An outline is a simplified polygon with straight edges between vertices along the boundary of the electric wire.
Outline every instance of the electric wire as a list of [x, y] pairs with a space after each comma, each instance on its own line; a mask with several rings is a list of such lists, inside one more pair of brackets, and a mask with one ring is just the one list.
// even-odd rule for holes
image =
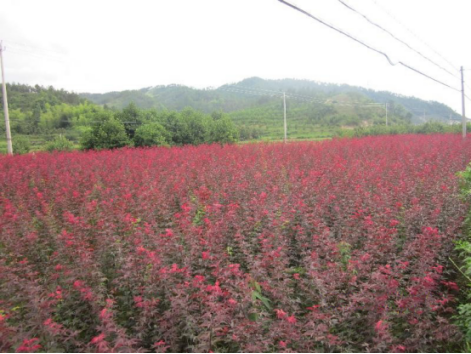
[[36, 58], [43, 59], [51, 60], [63, 63], [65, 62], [59, 57], [56, 56], [64, 54], [56, 51], [49, 50], [24, 44], [9, 40], [2, 40], [7, 45], [3, 49], [14, 54], [21, 55], [25, 55]]
[[[268, 93], [282, 94], [284, 92], [280, 91], [277, 91], [264, 89], [258, 88], [256, 89], [250, 88], [251, 90], [267, 92]], [[226, 86], [233, 87], [242, 87], [234, 84], [233, 84], [229, 84]], [[224, 86], [220, 88], [218, 89], [224, 88]], [[244, 87], [243, 87], [245, 89], [249, 89]]]
[[[370, 102], [372, 103], [353, 102], [355, 103], [345, 103], [327, 102], [327, 99], [322, 100], [311, 97], [297, 95], [291, 94], [286, 94], [286, 97], [295, 98], [299, 99], [300, 100], [305, 100], [309, 102], [318, 102], [326, 104], [339, 104], [357, 106], [374, 106], [378, 105], [380, 106], [384, 106], [384, 104], [380, 103]], [[237, 90], [253, 91], [258, 93], [256, 94], [260, 94], [260, 92], [256, 92], [262, 89], [255, 89], [232, 85], [232, 87], [239, 89]], [[270, 91], [268, 90], [262, 90], [265, 91]], [[272, 91], [270, 92], [274, 92], [276, 91]], [[280, 94], [282, 93], [277, 93]]]
[[26, 45], [28, 44], [21, 43], [7, 39], [2, 40], [8, 45], [12, 45], [16, 46], [21, 47], [26, 50], [33, 51], [39, 51], [45, 53], [53, 54], [58, 55], [64, 55], [64, 53], [60, 51], [31, 45]]
[[62, 63], [66, 63], [64, 61], [57, 58], [52, 57], [39, 54], [40, 53], [32, 53], [18, 48], [8, 47], [6, 51], [10, 52], [10, 53], [22, 56], [26, 55], [32, 57], [40, 59], [43, 59], [50, 60]]
[[386, 53], [371, 46], [353, 36], [346, 32], [326, 22], [304, 10], [284, 0], [277, 0], [279, 1], [287, 6], [292, 8], [298, 11], [320, 23], [340, 33], [356, 42], [369, 49], [385, 57], [390, 65], [394, 66], [398, 64], [434, 81], [438, 83], [455, 91], [459, 92], [462, 91], [449, 85], [439, 80], [434, 78], [427, 74], [401, 61], [393, 62]]
[[[60, 119], [59, 118], [59, 122], [63, 122], [74, 123], [80, 126], [83, 126], [88, 124], [89, 123], [95, 124], [96, 123], [102, 123], [102, 121], [96, 121], [78, 122], [78, 121], [71, 119], [73, 120], [67, 119], [68, 120]], [[41, 123], [41, 121], [39, 120], [32, 120], [28, 121], [23, 119], [15, 118], [10, 118], [9, 121], [13, 121], [18, 122], [30, 124], [33, 123]], [[127, 124], [142, 124], [142, 122], [134, 121], [124, 121], [120, 123]], [[45, 123], [48, 121], [42, 121]]]
[[33, 52], [19, 48], [18, 48], [10, 46], [6, 48], [11, 51], [12, 50], [18, 54], [23, 54], [31, 56], [39, 57], [40, 58], [53, 60], [63, 62], [60, 58], [45, 54], [38, 52]]
[[456, 65], [452, 63], [432, 47], [426, 42], [418, 36], [393, 15], [385, 8], [381, 5], [375, 0], [372, 0], [374, 4], [397, 23], [401, 26], [413, 36], [421, 42], [426, 46], [433, 52], [450, 65], [454, 70], [459, 71], [459, 70]]
[[407, 43], [396, 36], [388, 30], [384, 28], [384, 27], [373, 21], [365, 15], [348, 4], [342, 0], [338, 0], [340, 3], [350, 10], [356, 13], [362, 17], [368, 22], [379, 29], [388, 34], [397, 41], [416, 53], [426, 60], [455, 78], [460, 78], [456, 74], [452, 73], [448, 70], [429, 58], [419, 51], [415, 49]]
[[[317, 99], [309, 98], [305, 96], [301, 96], [286, 94], [286, 97], [310, 103], [320, 103], [329, 106], [333, 105], [336, 106], [341, 106], [364, 107], [379, 107], [384, 108], [385, 105], [381, 103], [377, 103], [373, 102], [369, 103], [363, 103], [357, 102], [349, 103], [329, 102], [326, 100], [321, 100]], [[219, 88], [218, 90], [244, 94], [261, 96], [282, 97], [279, 93], [276, 95], [266, 93], [262, 91], [258, 93], [258, 89], [253, 89], [237, 86], [236, 89], [234, 84], [230, 89], [224, 88]], [[271, 91], [269, 90], [263, 90], [266, 91]]]
[[[230, 85], [229, 88], [240, 89], [248, 91], [250, 91], [269, 96], [278, 96], [282, 97], [284, 92], [272, 91], [273, 90], [256, 89], [238, 86], [239, 85]], [[285, 93], [286, 97], [297, 98], [301, 100], [303, 99], [307, 100], [311, 100], [314, 98], [304, 96], [296, 95], [289, 93]]]

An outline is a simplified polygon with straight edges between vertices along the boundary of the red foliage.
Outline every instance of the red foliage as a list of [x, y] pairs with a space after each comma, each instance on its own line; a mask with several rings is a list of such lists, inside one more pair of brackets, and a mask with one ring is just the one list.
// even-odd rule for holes
[[450, 321], [457, 284], [446, 278], [450, 271], [446, 256], [459, 232], [466, 209], [458, 197], [457, 174], [471, 159], [471, 143], [452, 135], [418, 136], [375, 137], [315, 143], [139, 149], [125, 149], [117, 151], [58, 153], [0, 157], [0, 351], [91, 351], [110, 352], [133, 351], [234, 351], [255, 352], [278, 351], [445, 351], [461, 339]]

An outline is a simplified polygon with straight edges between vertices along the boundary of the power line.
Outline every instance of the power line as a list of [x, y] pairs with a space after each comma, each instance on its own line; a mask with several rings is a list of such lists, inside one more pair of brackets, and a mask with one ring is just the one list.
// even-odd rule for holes
[[[65, 122], [70, 123], [74, 123], [77, 125], [86, 125], [90, 123], [94, 124], [97, 123], [101, 123], [104, 121], [92, 121], [82, 122], [74, 120], [70, 120], [68, 119], [66, 120], [58, 118], [60, 119], [54, 119], [54, 121]], [[13, 118], [9, 120], [11, 121], [15, 121], [16, 122], [28, 124], [35, 123], [41, 123], [41, 122], [45, 124], [54, 122], [52, 121], [31, 120], [30, 121], [23, 119]], [[143, 124], [142, 122], [132, 121], [127, 121], [121, 122], [120, 120], [121, 123], [126, 124]]]
[[[251, 88], [242, 87], [242, 88], [247, 89], [253, 90], [256, 91], [260, 91], [264, 92], [277, 94], [280, 95], [284, 92], [280, 91], [277, 91], [264, 89], [258, 88], [257, 89]], [[230, 84], [226, 86], [233, 87], [241, 87], [239, 86], [234, 84]], [[224, 88], [223, 86], [222, 88], [218, 88], [220, 89]]]
[[60, 55], [64, 55], [64, 53], [60, 51], [56, 50], [49, 49], [26, 44], [17, 42], [15, 41], [7, 40], [3, 40], [9, 45], [13, 45], [21, 47], [24, 49], [32, 51], [39, 51], [44, 53], [44, 52], [52, 54]]
[[[464, 86], [470, 90], [471, 90], [471, 87], [469, 86], [464, 82], [463, 81]], [[464, 69], [462, 70], [468, 70], [466, 69], [462, 68]]]
[[377, 7], [379, 8], [397, 23], [401, 26], [417, 39], [430, 49], [433, 52], [450, 65], [454, 70], [459, 71], [459, 69], [447, 59], [418, 36], [411, 30], [400, 21], [386, 9], [375, 0], [372, 0]]
[[399, 63], [393, 63], [392, 61], [387, 54], [381, 51], [370, 46], [354, 37], [346, 32], [331, 25], [324, 21], [319, 18], [316, 17], [304, 10], [298, 7], [283, 0], [278, 0], [282, 3], [298, 11], [311, 18], [332, 29], [340, 33], [357, 42], [371, 50], [375, 52], [384, 56], [393, 67]]
[[[274, 96], [281, 97], [283, 96], [283, 92], [274, 91], [272, 90], [256, 89], [238, 86], [239, 85], [230, 85], [229, 89], [244, 90], [248, 92], [253, 92], [259, 95], [269, 96], [274, 97]], [[288, 94], [287, 96], [289, 97], [309, 100], [312, 98]]]
[[64, 62], [56, 55], [62, 56], [64, 53], [57, 51], [47, 49], [29, 45], [24, 44], [9, 40], [4, 40], [7, 42], [9, 50], [13, 50], [12, 53], [18, 54], [22, 54], [37, 58], [44, 59], [55, 60], [53, 61]]
[[388, 34], [397, 41], [401, 43], [411, 50], [413, 51], [437, 67], [456, 78], [460, 78], [455, 74], [451, 73], [451, 72], [434, 61], [423, 54], [419, 51], [415, 49], [407, 43], [399, 38], [389, 31], [377, 23], [373, 21], [365, 15], [352, 7], [348, 4], [346, 3], [342, 0], [338, 0], [340, 3], [350, 10], [356, 13], [362, 17], [368, 22], [376, 27], [380, 29], [384, 32]]
[[25, 50], [20, 48], [8, 47], [8, 52], [19, 55], [27, 55], [35, 58], [42, 59], [52, 60], [58, 62], [63, 63], [65, 62], [57, 58], [45, 55], [42, 54], [29, 52]]
[[441, 81], [436, 79], [421, 71], [410, 66], [401, 61], [396, 62], [398, 63], [393, 63], [389, 57], [386, 53], [371, 46], [349, 34], [346, 32], [331, 25], [317, 17], [316, 17], [304, 10], [294, 5], [283, 0], [277, 0], [282, 3], [298, 11], [320, 23], [338, 32], [360, 44], [369, 49], [385, 57], [388, 61], [390, 65], [394, 66], [399, 64], [415, 72], [436, 82], [444, 86], [456, 91], [460, 92], [461, 90], [455, 88]]
[[[283, 118], [284, 136], [283, 140], [286, 144], [287, 140], [287, 128], [286, 105], [286, 94], [284, 91], [282, 96], [278, 92], [269, 90], [261, 90], [246, 88], [242, 88], [236, 85], [232, 85], [227, 88], [220, 88], [219, 90], [227, 91], [246, 94], [252, 95], [283, 97]], [[363, 106], [367, 106], [371, 108], [376, 108], [380, 107], [386, 109], [386, 126], [387, 124], [387, 104], [385, 105], [380, 104], [376, 103], [370, 103], [366, 104], [362, 104]], [[315, 102], [319, 103], [319, 101], [314, 100], [309, 98], [305, 96], [301, 96], [297, 97], [296, 95], [291, 95], [288, 97], [300, 100], [310, 102]], [[337, 104], [340, 106], [355, 106], [356, 109], [360, 105], [356, 104]], [[328, 104], [324, 102], [320, 102], [321, 103], [328, 106]]]
[[[230, 84], [231, 85], [226, 85], [232, 88], [238, 88], [251, 91], [260, 92], [265, 92], [273, 94], [272, 96], [275, 95], [282, 97], [285, 91], [277, 91], [264, 89], [258, 88], [257, 89], [239, 86], [240, 85]], [[311, 100], [313, 99], [313, 97], [309, 97], [296, 94], [288, 93], [286, 93], [287, 98], [288, 97], [304, 99]], [[222, 89], [224, 88], [220, 88], [218, 89]]]
[[460, 92], [462, 91], [458, 89], [448, 85], [424, 73], [419, 70], [412, 67], [402, 62], [399, 62], [401, 65], [413, 71], [430, 79], [451, 89], [458, 92]]
[[239, 93], [246, 94], [262, 96], [266, 97], [267, 96], [274, 97], [274, 95], [269, 95], [265, 93], [257, 93], [244, 90], [236, 89], [230, 88], [232, 89], [225, 89], [221, 88], [217, 90], [235, 93]]
[[[296, 95], [287, 93], [286, 97], [292, 98], [296, 100], [304, 101], [312, 103], [321, 103], [327, 105], [355, 106], [379, 106], [383, 107], [385, 104], [372, 102], [370, 103], [357, 102], [349, 103], [327, 102], [327, 99], [323, 100], [311, 97]], [[230, 89], [220, 88], [219, 90], [242, 93], [273, 97], [276, 95], [264, 93], [264, 91], [270, 92], [274, 92], [277, 94], [276, 96], [282, 97], [281, 93], [274, 91], [248, 88], [235, 85], [231, 85]]]
[[[261, 96], [278, 97], [283, 97], [283, 92], [279, 92], [270, 90], [254, 89], [252, 88], [242, 87], [235, 85], [231, 85], [227, 88], [220, 88], [217, 90], [239, 93], [243, 93], [257, 95]], [[286, 94], [286, 97], [288, 97], [300, 100], [309, 101], [309, 102], [313, 101], [312, 98], [306, 97], [290, 94]]]

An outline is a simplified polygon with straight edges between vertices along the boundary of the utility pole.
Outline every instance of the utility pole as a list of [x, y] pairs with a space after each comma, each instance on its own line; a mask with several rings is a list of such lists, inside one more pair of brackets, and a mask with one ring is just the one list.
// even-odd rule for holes
[[466, 129], [467, 129], [466, 125], [465, 106], [465, 102], [464, 83], [464, 70], [462, 65], [461, 68], [461, 83], [462, 103], [462, 136], [464, 140], [466, 137]]
[[8, 105], [7, 96], [6, 85], [4, 73], [3, 56], [3, 49], [4, 51], [3, 43], [4, 42], [0, 41], [0, 60], [2, 75], [2, 83], [3, 101], [5, 121], [6, 136], [7, 144], [7, 151], [9, 155], [13, 154], [12, 142], [11, 135], [9, 119]]
[[286, 96], [284, 91], [283, 95], [283, 99], [284, 113], [284, 143], [288, 142], [287, 141], [287, 128], [286, 111]]

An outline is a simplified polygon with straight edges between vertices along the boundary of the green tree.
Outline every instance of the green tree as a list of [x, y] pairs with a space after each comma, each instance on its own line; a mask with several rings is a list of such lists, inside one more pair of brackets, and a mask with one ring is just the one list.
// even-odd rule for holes
[[47, 144], [45, 149], [49, 152], [56, 151], [71, 151], [74, 147], [72, 142], [68, 140], [65, 136], [61, 135], [59, 135], [52, 141]]
[[143, 124], [144, 116], [142, 112], [134, 103], [131, 103], [121, 111], [116, 113], [116, 118], [122, 122], [125, 128], [127, 136], [131, 139], [133, 139], [135, 133], [138, 127]]
[[168, 146], [171, 138], [167, 130], [159, 123], [155, 122], [151, 123], [145, 124], [136, 129], [133, 140], [136, 147], [153, 146]]
[[176, 112], [163, 112], [159, 120], [164, 127], [170, 135], [171, 142], [176, 145], [183, 145], [183, 140], [182, 134], [184, 127], [183, 120], [180, 119], [180, 115]]
[[211, 125], [210, 142], [217, 142], [222, 144], [227, 143], [235, 143], [238, 139], [238, 131], [231, 119], [226, 115], [217, 116], [217, 119], [214, 119], [216, 117], [213, 115], [213, 121]]
[[13, 137], [12, 142], [13, 153], [16, 154], [25, 154], [29, 152], [30, 152], [31, 148], [30, 142], [28, 138], [20, 136], [15, 136], [17, 137]]
[[113, 117], [112, 113], [104, 111], [99, 113], [96, 118], [99, 121], [93, 125], [91, 130], [87, 131], [82, 135], [81, 143], [82, 149], [94, 149], [98, 150], [103, 149], [110, 149], [123, 147], [130, 144], [130, 142], [126, 133], [124, 125], [120, 121]]
[[187, 108], [179, 114], [180, 126], [179, 138], [180, 138], [179, 144], [183, 145], [188, 144], [197, 145], [210, 142], [211, 118], [205, 115], [190, 108]]

